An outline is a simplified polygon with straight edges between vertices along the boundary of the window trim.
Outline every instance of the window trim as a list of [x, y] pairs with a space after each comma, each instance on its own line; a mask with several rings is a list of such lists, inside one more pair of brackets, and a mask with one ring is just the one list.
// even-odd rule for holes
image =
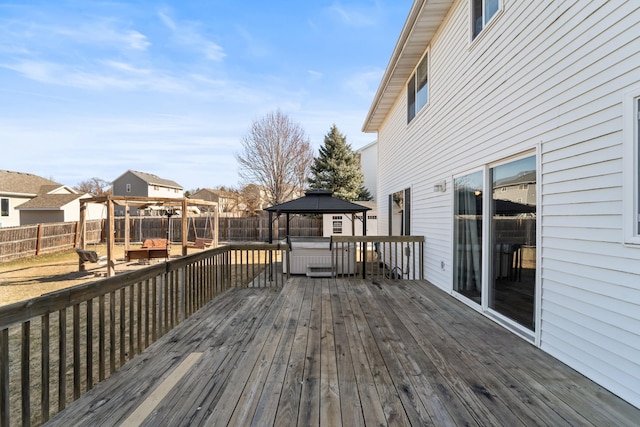
[[640, 131], [638, 122], [640, 121], [640, 86], [636, 86], [630, 91], [625, 94], [622, 102], [623, 110], [623, 220], [624, 239], [623, 242], [630, 245], [640, 245], [640, 181], [640, 159], [638, 158], [640, 150]]
[[[0, 217], [4, 217], [6, 218], [11, 216], [10, 213], [10, 209], [11, 203], [10, 198], [7, 198], [3, 197], [1, 198], [0, 199]], [[4, 214], [4, 212], [5, 211], [1, 210], [1, 205], [3, 201], [5, 201], [6, 199], [6, 204], [7, 208], [6, 210], [6, 214]]]
[[[430, 50], [428, 47], [412, 72], [405, 86], [407, 93], [407, 124], [409, 124], [430, 104], [430, 69], [431, 65], [430, 56]], [[426, 96], [427, 98], [424, 104], [419, 109], [417, 108], [418, 102], [418, 92], [416, 87], [417, 83], [416, 79], [418, 71], [424, 60], [426, 60]], [[412, 116], [410, 115], [409, 90], [409, 86], [413, 81], [413, 97], [414, 111]]]
[[488, 0], [481, 0], [483, 5], [483, 25], [481, 29], [478, 34], [474, 35], [474, 0], [469, 0], [469, 11], [470, 33], [470, 38], [471, 42], [474, 42], [482, 37], [493, 24], [501, 14], [503, 11], [503, 0], [498, 0], [498, 8], [491, 18], [484, 24], [484, 18], [485, 2]]

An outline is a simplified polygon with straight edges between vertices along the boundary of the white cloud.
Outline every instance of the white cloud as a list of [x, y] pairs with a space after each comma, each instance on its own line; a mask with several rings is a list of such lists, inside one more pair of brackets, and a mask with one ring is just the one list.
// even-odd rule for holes
[[201, 24], [189, 21], [177, 21], [171, 17], [169, 9], [164, 9], [157, 12], [158, 16], [167, 28], [171, 30], [174, 41], [179, 45], [185, 47], [202, 54], [211, 61], [217, 62], [222, 60], [226, 55], [223, 48], [216, 43], [206, 38], [201, 32]]
[[59, 69], [58, 65], [50, 62], [42, 61], [25, 60], [12, 64], [1, 64], [0, 67], [7, 69], [23, 74], [26, 78], [43, 83], [52, 83], [56, 81], [55, 77]]
[[146, 36], [136, 31], [129, 30], [125, 32], [122, 36], [125, 43], [130, 48], [136, 50], [145, 50], [151, 43], [148, 41]]
[[343, 83], [343, 87], [348, 91], [360, 97], [367, 99], [372, 99], [376, 91], [384, 70], [380, 69], [371, 69], [354, 74], [348, 77]]
[[339, 2], [335, 2], [327, 9], [330, 15], [339, 21], [346, 25], [359, 28], [375, 26], [377, 23], [377, 7], [372, 8], [370, 7], [359, 7], [355, 5], [344, 5]]
[[256, 39], [251, 33], [251, 32], [244, 27], [240, 26], [236, 26], [236, 30], [242, 40], [244, 40], [246, 44], [246, 48], [250, 55], [254, 57], [266, 57], [269, 53], [269, 49], [263, 39]]
[[12, 64], [0, 64], [0, 67], [18, 72], [28, 79], [43, 83], [82, 89], [99, 90], [118, 89], [130, 91], [137, 90], [151, 90], [163, 93], [184, 93], [191, 90], [189, 83], [182, 78], [163, 73], [162, 71], [139, 68], [127, 63], [109, 60], [102, 61], [95, 65], [88, 64], [81, 68], [76, 65], [57, 64], [45, 61], [25, 60]]
[[312, 81], [315, 81], [320, 79], [323, 77], [323, 73], [318, 71], [312, 70], [307, 70], [307, 72], [309, 75]]
[[119, 61], [111, 60], [104, 60], [104, 64], [116, 70], [139, 75], [149, 75], [153, 72], [149, 69], [139, 68], [132, 64]]

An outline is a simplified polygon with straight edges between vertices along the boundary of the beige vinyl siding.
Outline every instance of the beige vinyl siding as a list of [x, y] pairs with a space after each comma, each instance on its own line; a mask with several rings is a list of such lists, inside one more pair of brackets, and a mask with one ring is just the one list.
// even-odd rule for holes
[[[406, 91], [402, 91], [379, 132], [379, 228], [386, 231], [388, 194], [406, 188], [412, 188], [412, 233], [426, 236], [425, 268], [426, 278], [441, 288], [452, 291], [452, 177], [540, 147], [539, 198], [538, 274], [542, 289], [538, 343], [543, 349], [640, 407], [640, 291], [640, 248], [623, 245], [622, 98], [640, 79], [640, 5], [636, 2], [610, 1], [503, 1], [503, 10], [477, 40], [470, 42], [468, 1], [457, 1], [430, 45], [430, 102], [408, 126], [406, 122]], [[433, 192], [433, 185], [447, 179], [446, 193]]]

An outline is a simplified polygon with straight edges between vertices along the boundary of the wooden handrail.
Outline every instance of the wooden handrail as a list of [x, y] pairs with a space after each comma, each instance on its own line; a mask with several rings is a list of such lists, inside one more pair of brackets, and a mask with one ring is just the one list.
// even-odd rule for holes
[[332, 268], [334, 276], [342, 276], [351, 275], [353, 271], [362, 278], [373, 277], [383, 277], [394, 280], [404, 279], [413, 280], [424, 280], [424, 236], [331, 236]]
[[[57, 291], [0, 308], [0, 426], [18, 424], [15, 420], [22, 419], [22, 425], [39, 425], [117, 370], [148, 346], [221, 293], [232, 287], [262, 287], [283, 286], [284, 277], [280, 263], [288, 246], [281, 244], [239, 244], [215, 248], [115, 276]], [[69, 388], [66, 380], [70, 371], [72, 377]]]

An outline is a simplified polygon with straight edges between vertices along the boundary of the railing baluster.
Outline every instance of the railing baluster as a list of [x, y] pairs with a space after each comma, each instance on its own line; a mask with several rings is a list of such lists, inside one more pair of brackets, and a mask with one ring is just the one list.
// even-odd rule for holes
[[43, 421], [47, 421], [50, 416], [50, 399], [49, 395], [50, 391], [50, 356], [49, 352], [50, 340], [50, 320], [49, 313], [46, 313], [41, 316], [41, 408]]
[[149, 345], [149, 339], [150, 317], [150, 312], [151, 312], [149, 299], [150, 285], [150, 279], [146, 279], [144, 283], [144, 300], [145, 310], [144, 325], [145, 323], [144, 332], [144, 348], [147, 348]]
[[143, 326], [142, 315], [142, 302], [143, 298], [142, 293], [142, 282], [138, 282], [135, 287], [136, 288], [137, 314], [137, 326], [136, 330], [137, 338], [136, 344], [137, 348], [134, 354], [140, 354], [142, 347], [142, 330]]
[[93, 389], [93, 300], [88, 300], [86, 303], [86, 374], [87, 390]]
[[129, 297], [128, 302], [128, 314], [127, 323], [129, 326], [128, 330], [129, 336], [129, 343], [128, 360], [130, 360], [134, 357], [135, 351], [135, 322], [134, 303], [135, 293], [134, 291], [135, 285], [131, 284], [128, 288]]
[[72, 331], [73, 335], [73, 386], [74, 392], [73, 391], [74, 400], [81, 396], [81, 361], [80, 338], [80, 306], [77, 302], [73, 307], [73, 327]]
[[99, 328], [98, 335], [99, 333], [98, 365], [98, 377], [100, 382], [105, 379], [105, 371], [106, 359], [105, 354], [106, 350], [105, 321], [105, 295], [101, 295], [98, 299], [99, 309]]
[[109, 312], [109, 318], [110, 329], [109, 327], [110, 345], [109, 357], [110, 363], [110, 376], [116, 369], [116, 295], [115, 291], [110, 293], [109, 302], [110, 307]]
[[158, 336], [157, 332], [158, 324], [158, 305], [159, 303], [157, 299], [157, 277], [153, 277], [151, 282], [152, 286], [152, 295], [151, 299], [152, 305], [151, 337], [151, 342], [155, 342]]
[[125, 316], [126, 312], [126, 308], [125, 297], [126, 288], [120, 288], [120, 304], [119, 331], [120, 332], [119, 339], [120, 344], [119, 351], [119, 359], [120, 363], [119, 367], [121, 367], [125, 364], [126, 348], [126, 320]]
[[169, 301], [168, 295], [169, 293], [169, 273], [165, 273], [163, 276], [162, 291], [162, 318], [160, 324], [160, 336], [164, 335], [168, 329], [169, 305], [168, 307]]
[[9, 368], [9, 333], [8, 328], [5, 328], [0, 331], [0, 425], [6, 426], [10, 426], [10, 391]]
[[66, 337], [66, 308], [64, 308], [59, 311], [59, 332], [58, 330], [59, 340], [58, 357], [59, 357], [58, 380], [58, 410], [61, 411], [66, 407]]
[[21, 354], [21, 377], [22, 385], [21, 383], [22, 405], [22, 426], [31, 426], [31, 406], [30, 391], [31, 387], [30, 380], [30, 346], [31, 342], [30, 335], [30, 321], [22, 322]]

